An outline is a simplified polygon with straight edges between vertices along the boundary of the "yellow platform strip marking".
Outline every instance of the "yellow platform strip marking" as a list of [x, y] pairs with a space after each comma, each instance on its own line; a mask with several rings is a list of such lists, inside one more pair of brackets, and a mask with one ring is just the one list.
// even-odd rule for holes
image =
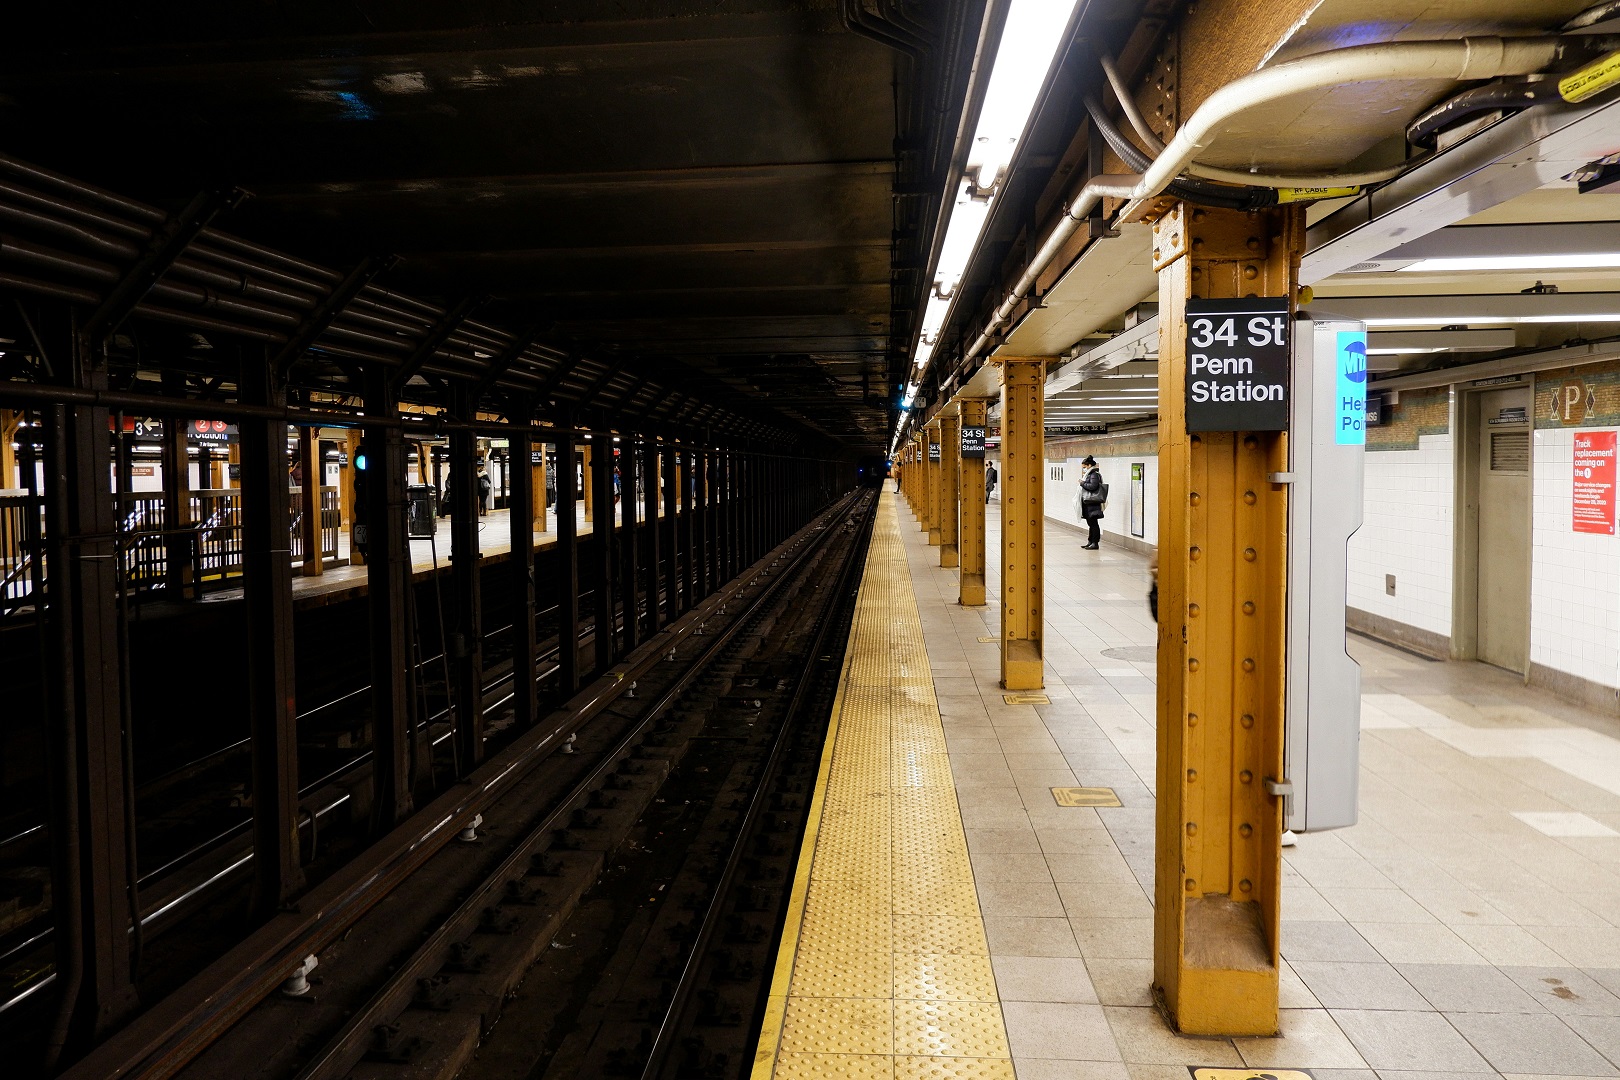
[[896, 509], [896, 497], [886, 492], [881, 499], [790, 901], [751, 1080], [800, 1080], [810, 1078], [1014, 1077], [1009, 1051]]

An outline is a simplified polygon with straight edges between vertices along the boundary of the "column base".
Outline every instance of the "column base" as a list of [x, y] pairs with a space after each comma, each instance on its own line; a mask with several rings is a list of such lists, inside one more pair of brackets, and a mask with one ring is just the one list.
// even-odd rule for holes
[[959, 583], [959, 604], [965, 606], [983, 606], [986, 602], [984, 575], [980, 574], [962, 574]]
[[1278, 994], [1278, 971], [1274, 968], [1267, 971], [1185, 968], [1181, 971], [1179, 992], [1175, 1000], [1165, 1002], [1177, 1030], [1183, 1035], [1240, 1037], [1245, 1036], [1271, 1037], [1279, 1031]]
[[941, 530], [936, 527], [931, 527], [927, 530], [928, 534], [928, 544], [931, 546], [940, 546], [941, 542]]
[[1038, 690], [1044, 688], [1044, 661], [1040, 651], [1039, 642], [1026, 640], [1004, 641], [1001, 647], [1001, 686], [1008, 690]]
[[941, 543], [940, 548], [940, 566], [950, 568], [957, 567], [959, 562], [957, 545]]

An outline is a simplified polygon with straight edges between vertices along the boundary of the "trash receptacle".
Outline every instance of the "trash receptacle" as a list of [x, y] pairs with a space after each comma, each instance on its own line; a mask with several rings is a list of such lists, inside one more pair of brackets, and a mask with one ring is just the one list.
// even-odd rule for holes
[[432, 485], [409, 485], [408, 490], [408, 536], [413, 538], [428, 537], [435, 534], [437, 528], [436, 503], [436, 491]]

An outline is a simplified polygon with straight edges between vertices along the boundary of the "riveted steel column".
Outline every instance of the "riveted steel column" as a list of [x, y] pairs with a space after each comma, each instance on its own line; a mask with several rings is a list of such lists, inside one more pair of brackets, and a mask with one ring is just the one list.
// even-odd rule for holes
[[[578, 642], [580, 625], [579, 579], [576, 504], [576, 454], [574, 434], [570, 431], [556, 435], [556, 513], [557, 535], [556, 552], [557, 580], [559, 692], [563, 700], [571, 697], [580, 687]], [[571, 425], [572, 420], [564, 416], [563, 423]]]
[[[406, 533], [407, 499], [403, 431], [393, 426], [370, 426], [362, 429], [367, 450], [365, 507], [356, 524], [364, 525], [367, 538], [368, 619], [370, 630], [371, 706], [374, 758], [374, 828], [383, 833], [408, 816], [413, 807], [410, 769], [412, 670], [407, 629], [410, 625], [410, 560]], [[373, 368], [366, 371], [366, 418], [391, 419], [397, 415], [397, 401], [389, 385], [389, 369]], [[358, 443], [349, 463], [351, 472], [358, 469]]]
[[939, 494], [940, 567], [957, 567], [959, 559], [959, 486], [961, 441], [960, 432], [961, 421], [955, 406], [949, 406], [939, 422], [941, 452]]
[[[451, 627], [450, 655], [454, 680], [455, 726], [459, 769], [463, 777], [482, 761], [484, 739], [481, 592], [477, 447], [475, 433], [464, 429], [452, 431], [449, 437], [451, 477], [451, 555], [454, 605]], [[468, 386], [456, 390], [456, 412], [462, 419], [472, 420], [476, 405]]]
[[1044, 459], [1043, 392], [1045, 357], [996, 359], [1003, 371], [1002, 406], [1002, 588], [1001, 685], [1008, 690], [1032, 690], [1044, 687], [1043, 637], [1044, 511]]
[[1187, 433], [1185, 415], [1187, 299], [1295, 295], [1305, 219], [1299, 207], [1251, 213], [1176, 205], [1154, 223], [1154, 252], [1160, 287], [1160, 535], [1158, 681], [1157, 853], [1154, 982], [1177, 1028], [1192, 1034], [1271, 1035], [1278, 1029], [1281, 801], [1266, 792], [1266, 780], [1281, 774], [1285, 671], [1286, 487], [1268, 483], [1268, 475], [1288, 468], [1285, 432]]
[[697, 584], [697, 557], [695, 527], [696, 518], [694, 492], [693, 456], [690, 450], [682, 448], [679, 452], [677, 473], [680, 485], [680, 500], [681, 514], [679, 526], [683, 589], [687, 607], [694, 606], [698, 601]]
[[644, 585], [648, 609], [648, 636], [658, 633], [666, 621], [664, 612], [660, 605], [660, 552], [661, 525], [659, 513], [659, 460], [656, 440], [651, 436], [645, 436], [638, 447], [642, 458], [643, 507], [646, 524], [644, 535], [646, 548], [643, 559]]
[[531, 488], [533, 503], [533, 513], [537, 532], [544, 534], [548, 531], [546, 514], [548, 497], [547, 468], [545, 459], [544, 444], [531, 441], [531, 445], [537, 452], [531, 468]]
[[[345, 525], [350, 539], [349, 560], [351, 566], [366, 566], [366, 556], [355, 539], [356, 533], [366, 524], [357, 509], [355, 486], [356, 463], [363, 431], [350, 428], [346, 434], [346, 449], [349, 466], [340, 468], [340, 502]], [[209, 485], [206, 471], [200, 478], [200, 485], [206, 489]], [[206, 454], [206, 446], [199, 446], [199, 456]]]
[[926, 428], [926, 440], [928, 460], [926, 468], [927, 484], [927, 501], [928, 543], [932, 546], [939, 546], [942, 542], [942, 527], [943, 505], [942, 487], [943, 475], [940, 419], [936, 418]]
[[[247, 696], [250, 732], [255, 883], [252, 906], [258, 918], [266, 918], [291, 901], [303, 885], [297, 827], [298, 801], [297, 739], [293, 661], [292, 581], [286, 423], [278, 420], [241, 422], [239, 440], [241, 450], [244, 604], [246, 620]], [[253, 405], [285, 405], [286, 391], [273, 385], [268, 356], [244, 358], [242, 400]], [[308, 429], [300, 429], [301, 448]], [[316, 560], [320, 536], [316, 530]]]
[[[50, 408], [46, 484], [47, 601], [50, 607], [52, 699], [51, 780], [54, 904], [62, 913], [57, 927], [74, 956], [57, 955], [79, 976], [70, 1030], [52, 1033], [53, 1044], [63, 1035], [75, 1049], [103, 1035], [135, 1009], [137, 1002], [131, 979], [131, 868], [128, 860], [122, 688], [119, 666], [117, 527], [111, 486], [110, 413], [105, 407], [82, 405]], [[74, 388], [106, 391], [109, 383], [104, 349], [87, 341], [69, 310], [51, 328], [52, 356], [68, 358]]]
[[[183, 599], [193, 587], [195, 570], [195, 534], [191, 532], [192, 516], [190, 492], [188, 422], [177, 417], [164, 419], [162, 450], [164, 517], [165, 528], [171, 533], [162, 539], [165, 547], [166, 588], [171, 599]], [[184, 374], [165, 371], [163, 381], [165, 395], [178, 398], [185, 396]]]
[[920, 531], [927, 533], [929, 528], [928, 511], [928, 500], [929, 482], [927, 460], [927, 433], [919, 430], [914, 440], [914, 452], [916, 456], [916, 484], [913, 499], [913, 511], [917, 517]]
[[710, 537], [707, 458], [706, 452], [697, 449], [691, 453], [692, 528], [694, 536], [692, 565], [693, 595], [694, 603], [699, 602], [708, 596], [710, 591], [708, 577]]
[[[508, 499], [510, 536], [509, 587], [512, 591], [512, 652], [513, 720], [519, 731], [532, 725], [538, 715], [536, 674], [537, 642], [534, 566], [534, 507], [536, 500], [532, 462], [533, 441], [529, 428], [517, 426], [510, 434], [509, 461], [516, 464], [511, 470]], [[529, 411], [525, 407], [516, 419], [527, 421]], [[544, 506], [543, 482], [538, 501]]]
[[677, 519], [678, 515], [676, 459], [671, 437], [666, 433], [660, 452], [663, 494], [663, 528], [665, 555], [664, 589], [666, 608], [665, 621], [672, 621], [684, 611], [679, 575]]
[[621, 512], [620, 545], [620, 587], [623, 609], [623, 652], [628, 653], [637, 647], [641, 639], [639, 588], [639, 540], [637, 528], [637, 481], [639, 456], [637, 443], [630, 432], [622, 431], [617, 458], [620, 481], [619, 503]]
[[591, 461], [592, 465], [587, 481], [595, 490], [595, 508], [593, 524], [593, 538], [596, 551], [594, 586], [594, 647], [595, 669], [600, 673], [611, 667], [615, 656], [616, 622], [614, 578], [615, 549], [614, 506], [612, 493], [614, 460], [612, 436], [606, 432], [597, 432], [592, 435]]
[[[319, 450], [318, 428], [302, 427], [298, 429], [298, 447], [300, 470], [303, 476], [300, 495], [300, 528], [304, 554], [301, 569], [301, 576], [321, 576], [324, 572], [324, 560], [322, 556], [322, 536], [321, 483], [324, 469]], [[286, 456], [284, 450], [280, 457], [284, 461]]]
[[594, 447], [592, 442], [588, 440], [582, 445], [582, 493], [584, 507], [583, 520], [589, 524], [594, 524], [595, 510], [595, 495], [594, 484], [592, 480], [593, 456]]
[[[959, 546], [959, 604], [978, 607], [986, 602], [985, 584], [986, 528], [985, 462], [981, 452], [977, 458], [961, 457], [958, 436], [960, 525]], [[986, 423], [987, 402], [982, 399], [965, 399], [960, 404], [960, 425], [983, 427]]]

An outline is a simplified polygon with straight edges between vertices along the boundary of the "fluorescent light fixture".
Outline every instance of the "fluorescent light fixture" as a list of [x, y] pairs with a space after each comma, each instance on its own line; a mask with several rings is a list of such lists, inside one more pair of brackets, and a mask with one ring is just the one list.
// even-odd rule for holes
[[1400, 267], [1397, 272], [1431, 272], [1540, 270], [1620, 268], [1620, 252], [1596, 252], [1589, 253], [1463, 257], [1441, 257], [1425, 259]]
[[[915, 362], [921, 367], [929, 360], [955, 294], [1000, 188], [997, 182], [1010, 163], [1075, 7], [1075, 0], [1012, 0], [992, 64], [967, 165], [968, 176], [959, 181], [952, 204], [945, 211], [949, 216], [929, 298], [925, 308]], [[971, 196], [970, 188], [977, 188], [978, 199]]]
[[1428, 327], [1460, 323], [1497, 325], [1527, 323], [1555, 324], [1560, 323], [1620, 323], [1620, 313], [1610, 312], [1587, 312], [1544, 315], [1526, 315], [1499, 317], [1460, 316], [1456, 314], [1446, 314], [1418, 317], [1377, 317], [1360, 320], [1370, 327]]

